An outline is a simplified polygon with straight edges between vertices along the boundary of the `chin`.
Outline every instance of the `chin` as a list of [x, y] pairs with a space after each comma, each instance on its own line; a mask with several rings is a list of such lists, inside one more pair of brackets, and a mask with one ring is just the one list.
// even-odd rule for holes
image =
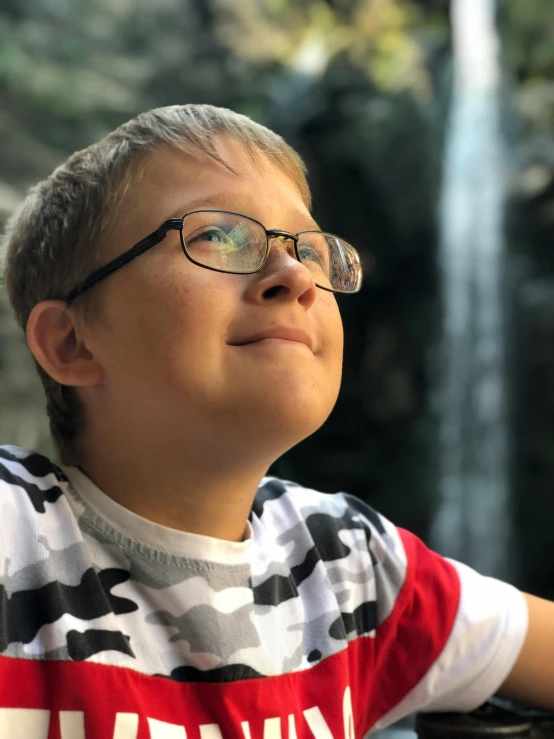
[[331, 400], [311, 397], [307, 394], [296, 396], [291, 394], [278, 400], [273, 398], [271, 402], [265, 402], [252, 417], [255, 424], [257, 434], [267, 433], [282, 441], [283, 447], [283, 453], [314, 433], [322, 426], [329, 416], [335, 404], [336, 396]]

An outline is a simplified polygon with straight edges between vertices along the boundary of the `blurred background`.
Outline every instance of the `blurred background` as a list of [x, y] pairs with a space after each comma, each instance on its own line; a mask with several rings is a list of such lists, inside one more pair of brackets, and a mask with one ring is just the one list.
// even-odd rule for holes
[[[76, 149], [83, 148], [142, 110], [175, 103], [204, 102], [229, 107], [273, 128], [298, 150], [308, 165], [316, 218], [324, 229], [342, 235], [360, 250], [367, 274], [361, 294], [339, 299], [346, 330], [345, 372], [340, 398], [326, 426], [276, 463], [272, 472], [324, 491], [345, 490], [363, 498], [398, 525], [411, 529], [440, 551], [545, 597], [554, 598], [554, 77], [554, 13], [546, 0], [464, 0], [456, 5], [443, 0], [93, 0], [0, 0], [0, 220], [5, 221], [31, 184], [44, 177]], [[0, 441], [51, 452], [40, 384], [0, 286]]]

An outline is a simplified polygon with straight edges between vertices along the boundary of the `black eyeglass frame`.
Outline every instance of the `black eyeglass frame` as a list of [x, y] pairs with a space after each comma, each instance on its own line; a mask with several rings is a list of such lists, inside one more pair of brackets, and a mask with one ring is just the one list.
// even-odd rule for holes
[[[161, 242], [170, 230], [178, 230], [180, 234], [181, 245], [186, 258], [197, 266], [216, 272], [231, 274], [254, 274], [260, 271], [267, 260], [270, 250], [270, 238], [284, 238], [293, 240], [296, 259], [302, 263], [298, 250], [298, 242], [301, 235], [307, 233], [320, 233], [335, 238], [350, 247], [359, 258], [357, 251], [349, 244], [339, 237], [329, 233], [315, 230], [305, 230], [294, 234], [276, 229], [267, 230], [259, 221], [243, 214], [227, 210], [199, 209], [185, 213], [181, 218], [172, 218], [165, 221], [157, 229], [124, 252], [93, 272], [62, 298], [66, 303], [70, 304], [80, 295], [114, 272], [127, 264]], [[203, 264], [191, 257], [187, 250], [183, 233], [184, 222], [186, 217], [198, 213], [210, 213], [208, 212], [221, 213], [237, 216], [244, 218], [260, 226], [266, 234], [266, 251], [261, 263], [257, 269], [245, 272], [237, 272], [224, 270]], [[316, 283], [319, 288], [333, 293], [352, 294], [359, 291], [361, 283], [355, 291], [338, 290], [320, 285]]]

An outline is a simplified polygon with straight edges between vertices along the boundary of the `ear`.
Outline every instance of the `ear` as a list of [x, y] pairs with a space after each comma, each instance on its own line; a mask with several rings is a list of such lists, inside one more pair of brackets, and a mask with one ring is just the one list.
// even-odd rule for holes
[[104, 373], [102, 367], [89, 350], [80, 334], [79, 327], [74, 310], [67, 306], [65, 302], [58, 300], [46, 300], [36, 305], [32, 310], [27, 323], [26, 334], [29, 347], [36, 360], [45, 372], [60, 384], [77, 387], [85, 387], [98, 384], [102, 381]]

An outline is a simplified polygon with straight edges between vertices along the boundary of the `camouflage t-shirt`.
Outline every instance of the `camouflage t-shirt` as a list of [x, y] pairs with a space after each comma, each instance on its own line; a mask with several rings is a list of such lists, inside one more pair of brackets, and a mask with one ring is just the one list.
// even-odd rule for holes
[[508, 674], [522, 645], [527, 623], [526, 605], [518, 590], [433, 554], [414, 536], [394, 526], [361, 501], [344, 493], [328, 495], [271, 477], [261, 480], [243, 542], [228, 542], [166, 528], [130, 512], [105, 495], [78, 468], [59, 468], [46, 458], [16, 447], [0, 447], [0, 737], [35, 739], [320, 739], [363, 737], [371, 728], [381, 727], [414, 710], [471, 710], [492, 695]]

